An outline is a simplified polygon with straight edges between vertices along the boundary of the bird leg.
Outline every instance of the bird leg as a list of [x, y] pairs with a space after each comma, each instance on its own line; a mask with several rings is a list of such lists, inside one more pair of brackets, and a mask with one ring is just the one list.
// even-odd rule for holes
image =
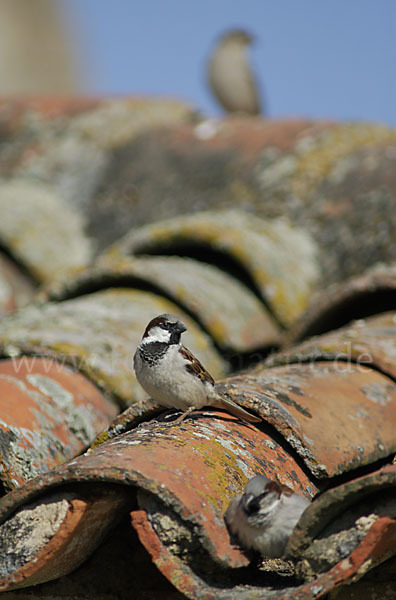
[[182, 422], [187, 416], [195, 410], [195, 407], [191, 406], [178, 417], [173, 421], [171, 422], [174, 424], [178, 424]]
[[189, 408], [176, 418], [168, 421], [167, 417], [171, 416], [174, 412], [175, 410], [176, 409], [172, 408], [159, 415], [156, 420], [159, 421], [163, 422], [168, 425], [172, 425], [175, 423], [179, 423], [183, 421], [189, 414], [195, 410], [194, 406]]

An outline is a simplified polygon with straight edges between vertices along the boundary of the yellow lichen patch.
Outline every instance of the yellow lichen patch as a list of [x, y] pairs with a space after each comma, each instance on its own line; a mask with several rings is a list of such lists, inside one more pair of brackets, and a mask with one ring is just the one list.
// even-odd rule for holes
[[156, 295], [136, 290], [112, 288], [55, 304], [49, 303], [38, 306], [31, 306], [8, 318], [3, 320], [0, 335], [0, 343], [5, 349], [22, 347], [22, 351], [34, 348], [34, 353], [49, 354], [58, 362], [67, 364], [82, 372], [102, 389], [112, 393], [125, 406], [143, 399], [143, 392], [136, 380], [132, 366], [132, 356], [140, 340], [145, 327], [151, 318], [164, 312], [179, 313], [188, 328], [186, 336], [187, 344], [191, 351], [198, 356], [215, 378], [224, 375], [223, 361], [212, 345], [209, 338], [201, 332], [193, 321], [173, 304]]
[[335, 163], [345, 157], [366, 147], [389, 142], [396, 143], [396, 131], [379, 125], [363, 124], [344, 124], [325, 131], [318, 138], [303, 139], [296, 149], [296, 155], [297, 161], [291, 179], [291, 192], [302, 198], [310, 194], [325, 177], [329, 175]]
[[192, 107], [184, 103], [168, 99], [136, 98], [138, 99], [112, 99], [102, 103], [92, 111], [85, 111], [74, 119], [70, 133], [94, 142], [96, 146], [107, 150], [119, 147], [133, 140], [138, 134], [147, 129], [155, 126], [176, 125], [190, 120], [194, 113]]
[[217, 319], [212, 319], [210, 323], [210, 331], [212, 335], [217, 342], [221, 344], [227, 345], [228, 341], [227, 334], [227, 330], [224, 324], [221, 320]]
[[109, 440], [109, 435], [107, 431], [104, 431], [99, 434], [91, 445], [89, 451], [91, 451], [105, 442]]
[[2, 217], [0, 223], [0, 241], [21, 262], [37, 281], [42, 282], [54, 281], [66, 276], [71, 270], [86, 267], [92, 257], [92, 245], [84, 231], [84, 224], [81, 215], [71, 210], [69, 204], [63, 200], [54, 187], [43, 183], [28, 181], [21, 178], [2, 184], [0, 192], [0, 202], [2, 209]]
[[[254, 280], [273, 312], [282, 324], [289, 324], [306, 307], [319, 280], [319, 271], [317, 257], [317, 247], [310, 234], [296, 227], [284, 218], [265, 220], [239, 210], [224, 210], [222, 211], [204, 212], [176, 218], [144, 227], [129, 234], [117, 244], [122, 252], [128, 254], [141, 255], [148, 252], [158, 254], [164, 251], [168, 254], [173, 248], [175, 255], [181, 256], [185, 247], [186, 256], [191, 256], [191, 247], [206, 247], [209, 252], [225, 254]], [[278, 302], [279, 294], [282, 298], [282, 303]]]
[[259, 198], [259, 194], [257, 190], [252, 186], [248, 185], [245, 181], [238, 179], [233, 179], [231, 183], [228, 187], [230, 194], [230, 198], [229, 202], [230, 206], [235, 206], [235, 203], [237, 203], [239, 208], [249, 208], [255, 205]]

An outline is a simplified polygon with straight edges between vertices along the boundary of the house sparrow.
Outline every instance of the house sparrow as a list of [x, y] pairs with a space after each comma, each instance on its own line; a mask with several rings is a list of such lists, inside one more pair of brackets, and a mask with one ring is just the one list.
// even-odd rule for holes
[[266, 557], [273, 558], [283, 556], [290, 536], [301, 515], [310, 503], [308, 499], [294, 492], [288, 487], [271, 480], [263, 475], [258, 475], [249, 480], [242, 494], [232, 499], [225, 513], [225, 520], [232, 534], [236, 536], [244, 548], [256, 550]]
[[255, 115], [260, 113], [260, 101], [258, 89], [254, 74], [249, 62], [248, 49], [253, 40], [252, 36], [244, 30], [231, 30], [223, 35], [218, 42], [209, 61], [208, 70], [208, 76], [209, 84], [218, 101], [227, 112], [240, 112]]
[[182, 420], [192, 411], [207, 406], [211, 406], [227, 410], [245, 422], [259, 422], [261, 419], [249, 413], [230, 400], [219, 395], [216, 391], [214, 385], [214, 380], [194, 355], [180, 343], [180, 338], [182, 333], [186, 331], [186, 327], [176, 316], [169, 314], [162, 314], [151, 320], [146, 329], [134, 356], [134, 367], [137, 379], [142, 387], [152, 398], [165, 407], [178, 409], [184, 411], [178, 421]]

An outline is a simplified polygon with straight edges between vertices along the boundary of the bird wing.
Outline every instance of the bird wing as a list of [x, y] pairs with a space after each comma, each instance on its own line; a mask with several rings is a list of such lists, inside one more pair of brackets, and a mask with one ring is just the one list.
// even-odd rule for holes
[[198, 360], [188, 349], [181, 345], [180, 351], [182, 355], [185, 359], [187, 361], [185, 366], [188, 371], [200, 379], [204, 383], [209, 383], [213, 385], [215, 383], [213, 378]]

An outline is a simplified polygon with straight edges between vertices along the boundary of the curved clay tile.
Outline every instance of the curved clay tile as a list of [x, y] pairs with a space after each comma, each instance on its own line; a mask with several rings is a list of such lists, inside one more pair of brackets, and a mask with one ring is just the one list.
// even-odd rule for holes
[[396, 138], [396, 130], [382, 125], [363, 123], [339, 123], [334, 126], [301, 138], [290, 153], [274, 152], [273, 148], [265, 148], [255, 166], [255, 179], [261, 192], [260, 199], [253, 203], [252, 210], [259, 216], [286, 216], [295, 225], [309, 231], [319, 248], [321, 272], [325, 285], [356, 275], [379, 262], [388, 262], [396, 260], [396, 251], [393, 242], [396, 224], [395, 216], [396, 188], [395, 168], [396, 156], [394, 149]]
[[[255, 427], [241, 423], [223, 411], [202, 411], [181, 424], [145, 419], [155, 416], [138, 404], [116, 419], [107, 436], [102, 434], [88, 453], [29, 481], [23, 486], [7, 494], [0, 502], [0, 519], [6, 536], [9, 520], [18, 509], [28, 524], [40, 527], [40, 519], [33, 525], [24, 511], [25, 507], [60, 490], [61, 485], [81, 498], [81, 486], [92, 485], [99, 500], [106, 487], [96, 490], [96, 484], [120, 485], [120, 496], [129, 485], [133, 493], [123, 510], [131, 511], [132, 524], [159, 570], [182, 592], [192, 599], [200, 595], [226, 598], [231, 583], [233, 593], [247, 598], [258, 593], [267, 598], [314, 598], [319, 587], [325, 593], [356, 576], [357, 572], [380, 563], [395, 552], [392, 500], [384, 504], [388, 492], [396, 483], [393, 466], [386, 467], [376, 475], [378, 460], [390, 461], [395, 452], [394, 431], [396, 396], [393, 380], [377, 370], [353, 363], [316, 361], [312, 364], [291, 364], [271, 369], [262, 365], [251, 371], [219, 382], [219, 388], [247, 408], [261, 414], [264, 422]], [[323, 489], [308, 511], [290, 544], [294, 553], [297, 572], [307, 582], [282, 584], [278, 565], [266, 565], [271, 578], [254, 568], [245, 569], [249, 560], [231, 541], [222, 516], [231, 498], [240, 492], [249, 478], [262, 472], [311, 497]], [[51, 539], [22, 561], [8, 561], [3, 574], [3, 589], [11, 589], [15, 584], [24, 586], [58, 577], [75, 567], [64, 548], [79, 546], [86, 559], [95, 545], [80, 546], [78, 529], [66, 527], [66, 516], [57, 521]], [[372, 327], [371, 336], [379, 347], [390, 333], [386, 328]], [[378, 502], [371, 497], [375, 491], [384, 508], [376, 517], [370, 517]], [[361, 467], [374, 472], [355, 486]], [[343, 551], [332, 545], [332, 533], [337, 533]], [[105, 312], [87, 306], [95, 317]], [[340, 475], [350, 481], [337, 487]], [[318, 518], [325, 513], [326, 517], [318, 530]], [[336, 521], [341, 524], [336, 532], [331, 529]], [[113, 509], [109, 509], [108, 520], [114, 516]], [[41, 556], [46, 556], [44, 568]]]
[[376, 124], [312, 122], [305, 120], [272, 121], [256, 119], [201, 119], [187, 106], [174, 101], [145, 99], [58, 100], [46, 98], [31, 100], [3, 100], [0, 105], [0, 125], [4, 142], [0, 150], [0, 175], [8, 179], [15, 177], [26, 182], [50, 184], [56, 194], [78, 214], [85, 226], [85, 231], [100, 249], [115, 241], [132, 227], [197, 211], [236, 208], [266, 219], [283, 218], [314, 240], [319, 250], [321, 275], [326, 284], [346, 279], [381, 261], [396, 260], [396, 254], [393, 242], [395, 231], [395, 130]]
[[101, 389], [117, 400], [122, 407], [143, 400], [146, 395], [136, 380], [132, 367], [132, 357], [141, 339], [147, 323], [156, 315], [167, 312], [178, 314], [186, 324], [188, 330], [185, 335], [186, 344], [200, 359], [215, 378], [225, 374], [225, 365], [209, 339], [197, 326], [194, 321], [168, 300], [144, 291], [113, 288], [57, 303], [53, 302], [31, 305], [3, 320], [0, 332], [0, 354], [4, 357], [25, 354], [39, 355], [45, 354], [84, 373]]
[[310, 470], [313, 476], [321, 479], [334, 476], [390, 456], [396, 451], [396, 440], [394, 434], [394, 424], [396, 420], [396, 385], [393, 380], [372, 369], [342, 362], [322, 362], [318, 360], [311, 364], [301, 364], [297, 363], [269, 369], [261, 365], [244, 374], [229, 377], [220, 388], [235, 401], [257, 412], [277, 430], [293, 448]]
[[[99, 201], [97, 195], [111, 174], [111, 161], [119, 148], [130, 144], [146, 130], [168, 126], [173, 127], [184, 122], [190, 122], [196, 120], [196, 111], [185, 103], [165, 98], [107, 98], [89, 99], [73, 98], [67, 99], [46, 97], [0, 100], [0, 127], [2, 134], [2, 144], [0, 150], [0, 176], [6, 179], [21, 178], [27, 184], [50, 184], [56, 196], [61, 198], [66, 205], [65, 215], [73, 212], [84, 224], [86, 234], [102, 247], [121, 236], [134, 223], [134, 194], [129, 198], [128, 190], [131, 186], [126, 185], [122, 194], [114, 196], [111, 203]], [[67, 229], [67, 220], [63, 224]]]
[[[395, 312], [365, 318], [371, 311], [389, 309], [394, 283], [378, 274], [373, 277], [373, 305], [352, 325], [310, 340], [273, 358], [255, 369], [219, 382], [220, 389], [264, 418], [259, 426], [243, 425], [225, 412], [205, 411], [178, 425], [155, 420], [161, 409], [145, 400], [131, 370], [131, 356], [148, 319], [162, 311], [180, 312], [177, 305], [138, 289], [77, 290], [81, 297], [29, 307], [1, 322], [0, 355], [12, 358], [12, 370], [0, 378], [4, 391], [1, 411], [4, 488], [29, 480], [0, 499], [0, 538], [9, 544], [10, 532], [18, 531], [17, 540], [0, 564], [3, 590], [35, 584], [65, 575], [88, 558], [108, 528], [130, 512], [131, 523], [156, 566], [188, 598], [303, 600], [323, 598], [367, 574], [370, 578], [396, 551], [394, 495], [396, 466], [389, 464], [394, 454], [396, 331]], [[172, 253], [216, 263], [257, 294], [281, 323], [289, 326], [310, 302], [312, 293], [325, 283], [340, 281], [380, 261], [395, 260], [395, 131], [378, 125], [266, 122], [244, 120], [190, 121], [193, 112], [177, 103], [111, 100], [85, 103], [51, 101], [1, 102], [0, 193], [7, 203], [1, 241], [4, 251], [38, 280], [51, 281], [71, 266], [86, 265], [91, 258], [90, 235], [100, 249], [134, 226], [170, 219], [129, 235], [107, 255], [121, 261], [130, 253]], [[258, 569], [229, 537], [222, 515], [229, 501], [256, 472], [263, 472], [314, 498], [289, 542], [295, 566], [264, 561]], [[336, 289], [335, 312], [323, 305], [324, 318], [313, 315], [306, 331], [321, 332], [323, 320], [355, 317], [354, 300], [366, 287], [359, 282], [351, 293]], [[225, 373], [221, 359], [193, 322], [183, 315], [192, 334], [186, 342], [215, 376]], [[29, 479], [83, 449], [115, 412], [92, 382], [124, 406], [136, 402], [99, 435], [88, 453]], [[151, 278], [168, 295], [176, 294], [178, 272], [170, 282], [151, 272]], [[44, 371], [30, 373], [26, 359], [42, 362]], [[220, 213], [190, 215], [194, 211], [231, 208], [240, 210]], [[145, 266], [174, 257], [137, 258]], [[59, 243], [46, 233], [55, 221]], [[134, 538], [128, 570], [135, 568]], [[190, 296], [185, 308], [198, 316]], [[27, 232], [23, 220], [30, 215], [32, 226]], [[26, 199], [26, 212], [20, 210], [20, 197]], [[69, 363], [90, 377], [69, 370]], [[374, 579], [372, 595], [379, 593]]]
[[235, 154], [239, 154], [239, 160], [248, 164], [256, 161], [265, 147], [287, 153], [292, 151], [305, 138], [310, 138], [314, 135], [335, 127], [335, 123], [299, 119], [275, 120], [246, 118], [241, 115], [234, 115], [231, 117], [207, 118], [196, 124], [185, 124], [168, 133], [173, 147], [184, 147], [188, 145], [193, 148], [201, 146], [201, 153], [203, 147], [220, 152], [233, 150]]
[[365, 319], [359, 319], [342, 328], [309, 339], [267, 359], [266, 366], [271, 367], [276, 365], [296, 363], [309, 363], [313, 364], [318, 361], [325, 360], [337, 365], [341, 371], [348, 370], [348, 366], [355, 365], [362, 371], [371, 368], [382, 372], [394, 380], [396, 379], [396, 314], [394, 310], [369, 317]]
[[[384, 517], [391, 519], [396, 519], [396, 507], [394, 497], [394, 488], [396, 480], [396, 465], [388, 465], [369, 474], [359, 477], [328, 490], [316, 498], [303, 515], [289, 540], [288, 553], [300, 560], [300, 567], [304, 570], [303, 577], [308, 578], [317, 573], [326, 571], [333, 567], [336, 563], [346, 558], [353, 546], [357, 546], [371, 528]], [[322, 559], [321, 564], [315, 564], [315, 552], [322, 554], [319, 543], [332, 547], [333, 551], [327, 553], [327, 561]], [[392, 524], [393, 536], [396, 536], [396, 521]], [[385, 538], [384, 545], [388, 542]]]
[[[163, 536], [179, 522], [181, 547], [185, 544], [184, 535], [193, 536], [192, 544], [199, 542], [208, 565], [217, 565], [217, 569], [240, 569], [248, 564], [247, 558], [236, 546], [232, 546], [223, 518], [224, 512], [230, 500], [255, 473], [264, 471], [284, 483], [310, 496], [316, 489], [302, 470], [280, 445], [266, 433], [237, 421], [225, 412], [209, 412], [180, 424], [160, 423], [152, 421], [114, 438], [66, 464], [30, 481], [24, 486], [10, 493], [0, 501], [0, 534], [6, 534], [10, 516], [19, 508], [19, 513], [45, 492], [44, 499], [62, 484], [79, 497], [87, 482], [102, 484], [95, 491], [98, 502], [106, 491], [103, 482], [138, 487], [137, 501], [140, 509], [156, 515], [159, 531], [163, 522]], [[22, 564], [11, 560], [3, 570], [2, 589], [12, 589], [16, 581], [21, 585], [28, 585], [39, 580], [41, 564], [34, 556]], [[51, 565], [47, 560], [45, 573], [50, 571], [54, 577], [66, 572], [63, 550], [55, 548]], [[63, 521], [59, 521], [54, 533], [64, 543], [64, 536], [79, 538], [80, 532], [62, 533]], [[22, 581], [21, 570], [29, 573], [29, 577]], [[125, 494], [125, 487], [119, 486], [121, 500]], [[31, 525], [40, 528], [40, 518]], [[131, 495], [130, 510], [134, 510], [134, 501]], [[43, 545], [37, 551], [43, 553]], [[24, 519], [30, 519], [25, 512]], [[72, 544], [78, 544], [78, 538]]]
[[[388, 490], [394, 487], [394, 466], [379, 471], [374, 490], [369, 474], [362, 485], [353, 487], [362, 467], [375, 473], [379, 461], [390, 461], [395, 452], [394, 431], [396, 396], [394, 381], [382, 366], [385, 348], [391, 360], [394, 335], [394, 313], [368, 318], [363, 329], [361, 323], [314, 339], [287, 355], [273, 356], [272, 363], [289, 360], [290, 364], [269, 368], [269, 362], [218, 383], [219, 389], [247, 408], [262, 415], [263, 423], [255, 427], [241, 423], [225, 412], [204, 411], [179, 425], [155, 420], [154, 405], [137, 403], [116, 419], [108, 433], [101, 434], [89, 452], [28, 482], [4, 497], [0, 502], [1, 520], [6, 536], [8, 519], [15, 511], [51, 494], [62, 485], [80, 498], [82, 485], [103, 483], [129, 485], [134, 492], [124, 509], [130, 511], [133, 527], [158, 568], [178, 589], [192, 599], [200, 595], [225, 599], [230, 592], [248, 598], [255, 594], [270, 598], [314, 598], [324, 594], [394, 554], [393, 500], [384, 504]], [[282, 584], [278, 567], [269, 565], [270, 579], [259, 570], [247, 567], [247, 557], [232, 543], [223, 520], [224, 511], [232, 497], [240, 491], [251, 476], [262, 472], [312, 497], [320, 490], [325, 490], [313, 502], [301, 524], [304, 538], [296, 531], [296, 541], [291, 540], [297, 572], [307, 582]], [[53, 323], [65, 337], [65, 317], [76, 319], [81, 340], [88, 334], [81, 323], [91, 324], [103, 317], [100, 327], [118, 324], [118, 314], [123, 314], [123, 331], [130, 310], [135, 315], [138, 307], [130, 301], [144, 292], [112, 289], [57, 303], [33, 307], [5, 320], [8, 352], [22, 351], [32, 333], [25, 330], [29, 322], [42, 337], [43, 347], [54, 334]], [[80, 546], [78, 531], [69, 533], [66, 516], [58, 522], [50, 541], [21, 563], [8, 561], [3, 583], [4, 589], [10, 589], [15, 585], [28, 585], [63, 575], [75, 566], [63, 548]], [[354, 360], [357, 350], [362, 351], [359, 331], [365, 341], [364, 349], [373, 353], [373, 368]], [[349, 362], [336, 358], [345, 340], [353, 340], [355, 345]], [[383, 506], [382, 512], [373, 517], [377, 503], [371, 492], [378, 494]], [[318, 515], [327, 514], [321, 523], [323, 531], [330, 527], [325, 537], [318, 528]], [[81, 547], [86, 559], [95, 544]], [[318, 348], [322, 348], [323, 357], [331, 360], [318, 360]], [[341, 552], [332, 543], [333, 539], [340, 541]], [[340, 530], [332, 531], [333, 517]], [[340, 477], [350, 480], [337, 487]], [[329, 337], [334, 336], [332, 355]], [[80, 310], [87, 322], [77, 318]], [[309, 343], [317, 350], [310, 353]], [[112, 508], [107, 517], [112, 522]]]
[[203, 211], [236, 208], [266, 219], [284, 218], [313, 238], [319, 250], [321, 274], [325, 285], [359, 274], [369, 266], [396, 259], [394, 240], [396, 227], [395, 214], [396, 190], [394, 148], [396, 137], [395, 129], [379, 125], [363, 123], [311, 123], [238, 118], [234, 119], [207, 120], [165, 129], [147, 131], [131, 143], [121, 147], [110, 157], [106, 173], [92, 203], [95, 208], [95, 230], [101, 238], [102, 248], [116, 239], [109, 220], [113, 207], [116, 215], [126, 205], [131, 206], [129, 219], [123, 222], [126, 231], [131, 227], [139, 227], [151, 222]]
[[6, 314], [14, 312], [16, 309], [25, 305], [32, 299], [35, 293], [35, 285], [30, 277], [6, 255], [0, 252], [0, 318]]
[[66, 281], [60, 285], [51, 285], [45, 296], [52, 300], [60, 300], [115, 286], [146, 288], [170, 299], [194, 317], [210, 335], [217, 345], [229, 352], [251, 352], [257, 349], [277, 346], [279, 339], [279, 328], [264, 305], [251, 290], [237, 279], [217, 267], [194, 260], [175, 256], [144, 256], [140, 257], [120, 256], [116, 258], [105, 257], [80, 275]]
[[0, 361], [0, 436], [1, 442], [0, 479], [3, 490], [10, 490], [20, 486], [26, 481], [67, 461], [84, 450], [101, 430], [107, 426], [117, 413], [117, 405], [105, 398], [99, 390], [83, 376], [67, 367], [48, 358], [33, 356], [25, 356]]
[[360, 319], [376, 314], [391, 310], [395, 307], [396, 299], [396, 265], [392, 264], [388, 265], [380, 264], [360, 276], [349, 279], [344, 282], [330, 286], [324, 290], [316, 293], [307, 309], [297, 320], [286, 333], [283, 342], [284, 346], [291, 346], [306, 338], [324, 333], [344, 326], [353, 320]]
[[157, 223], [133, 230], [108, 250], [109, 257], [119, 255], [159, 255], [163, 254], [189, 256], [221, 266], [235, 275], [248, 280], [251, 287], [259, 294], [282, 324], [287, 325], [292, 321], [305, 309], [319, 281], [319, 274], [315, 244], [307, 233], [294, 227], [283, 219], [265, 220], [241, 211], [233, 210], [193, 214]]
[[[393, 517], [370, 515], [366, 516], [366, 524], [352, 540], [347, 538], [349, 532], [345, 524], [346, 529], [339, 529], [339, 542], [344, 542], [344, 547], [339, 549], [339, 553], [345, 555], [342, 559], [336, 560], [332, 540], [316, 548], [314, 557], [300, 551], [295, 552], [296, 567], [300, 577], [308, 579], [302, 584], [292, 576], [288, 582], [284, 567], [280, 577], [268, 578], [268, 571], [263, 573], [261, 580], [259, 576], [252, 582], [241, 574], [236, 582], [232, 578], [232, 574], [228, 573], [222, 585], [215, 581], [213, 576], [206, 577], [197, 572], [195, 565], [188, 565], [170, 550], [169, 545], [160, 540], [146, 511], [131, 511], [131, 519], [142, 543], [149, 551], [160, 571], [180, 590], [190, 599], [202, 598], [226, 600], [230, 598], [249, 600], [260, 598], [271, 600], [315, 600], [319, 598], [328, 598], [328, 594], [345, 585], [349, 586], [370, 571], [371, 567], [386, 561], [395, 554], [396, 530], [396, 521]], [[378, 587], [378, 582], [368, 580], [361, 590], [370, 597], [375, 597]], [[308, 556], [311, 560], [311, 564], [323, 566], [326, 560], [332, 566], [323, 572], [307, 571]], [[315, 501], [306, 511], [301, 520], [309, 524], [311, 513], [310, 508], [314, 511]], [[389, 487], [395, 487], [395, 471], [391, 475], [392, 482]], [[389, 598], [392, 598], [392, 575], [388, 576], [391, 591]], [[388, 505], [388, 509], [393, 516], [394, 508]], [[380, 499], [380, 488], [377, 495]], [[339, 511], [343, 508], [339, 503]]]
[[[131, 522], [156, 565], [175, 587], [189, 598], [248, 598], [252, 597], [313, 600], [344, 584], [396, 553], [393, 493], [396, 483], [396, 469], [391, 466], [325, 491], [313, 501], [304, 514], [288, 545], [301, 581], [280, 574], [281, 565], [269, 562], [264, 573], [254, 568], [246, 569], [247, 557], [231, 542], [222, 516], [230, 499], [241, 490], [249, 477], [258, 472], [263, 472], [311, 496], [317, 489], [304, 472], [282, 446], [259, 427], [246, 426], [225, 413], [209, 411], [181, 424], [174, 424], [151, 421], [114, 438], [63, 466], [32, 480], [0, 501], [0, 539], [16, 522], [21, 523], [19, 542], [36, 527], [42, 529], [54, 502], [63, 508], [53, 523], [48, 542], [38, 535], [37, 545], [22, 559], [8, 561], [2, 568], [1, 589], [7, 590], [58, 577], [76, 566], [77, 561], [87, 557], [99, 540], [98, 526], [108, 527], [114, 518], [131, 510]], [[82, 503], [75, 518], [81, 519], [81, 527], [69, 523], [73, 516], [73, 500]], [[84, 515], [87, 500], [91, 505], [88, 525]], [[92, 527], [96, 534], [87, 542], [86, 534]], [[72, 557], [68, 548], [79, 548], [79, 554]]]
[[82, 215], [72, 209], [53, 187], [47, 184], [17, 178], [0, 184], [0, 243], [25, 269], [37, 282], [47, 282], [64, 277], [69, 270], [86, 267], [92, 258], [92, 250], [91, 243], [84, 232]]
[[196, 113], [192, 107], [177, 100], [166, 98], [155, 99], [148, 97], [120, 98], [75, 98], [49, 97], [42, 97], [0, 99], [0, 125], [8, 147], [4, 157], [0, 154], [1, 171], [8, 176], [12, 167], [19, 171], [36, 171], [41, 161], [41, 169], [48, 170], [47, 174], [62, 163], [65, 171], [72, 170], [77, 165], [65, 152], [64, 146], [66, 138], [78, 150], [79, 146], [89, 148], [95, 157], [94, 147], [111, 150], [132, 139], [147, 129], [175, 125], [196, 118]]
[[7, 547], [7, 551], [13, 557], [14, 565], [18, 565], [17, 569], [9, 569], [9, 563], [0, 567], [0, 590], [13, 589], [56, 579], [77, 568], [97, 546], [111, 527], [115, 525], [119, 519], [119, 514], [128, 504], [127, 490], [113, 489], [111, 485], [93, 488], [84, 485], [80, 494], [69, 491], [63, 491], [46, 496], [44, 501], [40, 499], [17, 510], [0, 528], [0, 547]]

